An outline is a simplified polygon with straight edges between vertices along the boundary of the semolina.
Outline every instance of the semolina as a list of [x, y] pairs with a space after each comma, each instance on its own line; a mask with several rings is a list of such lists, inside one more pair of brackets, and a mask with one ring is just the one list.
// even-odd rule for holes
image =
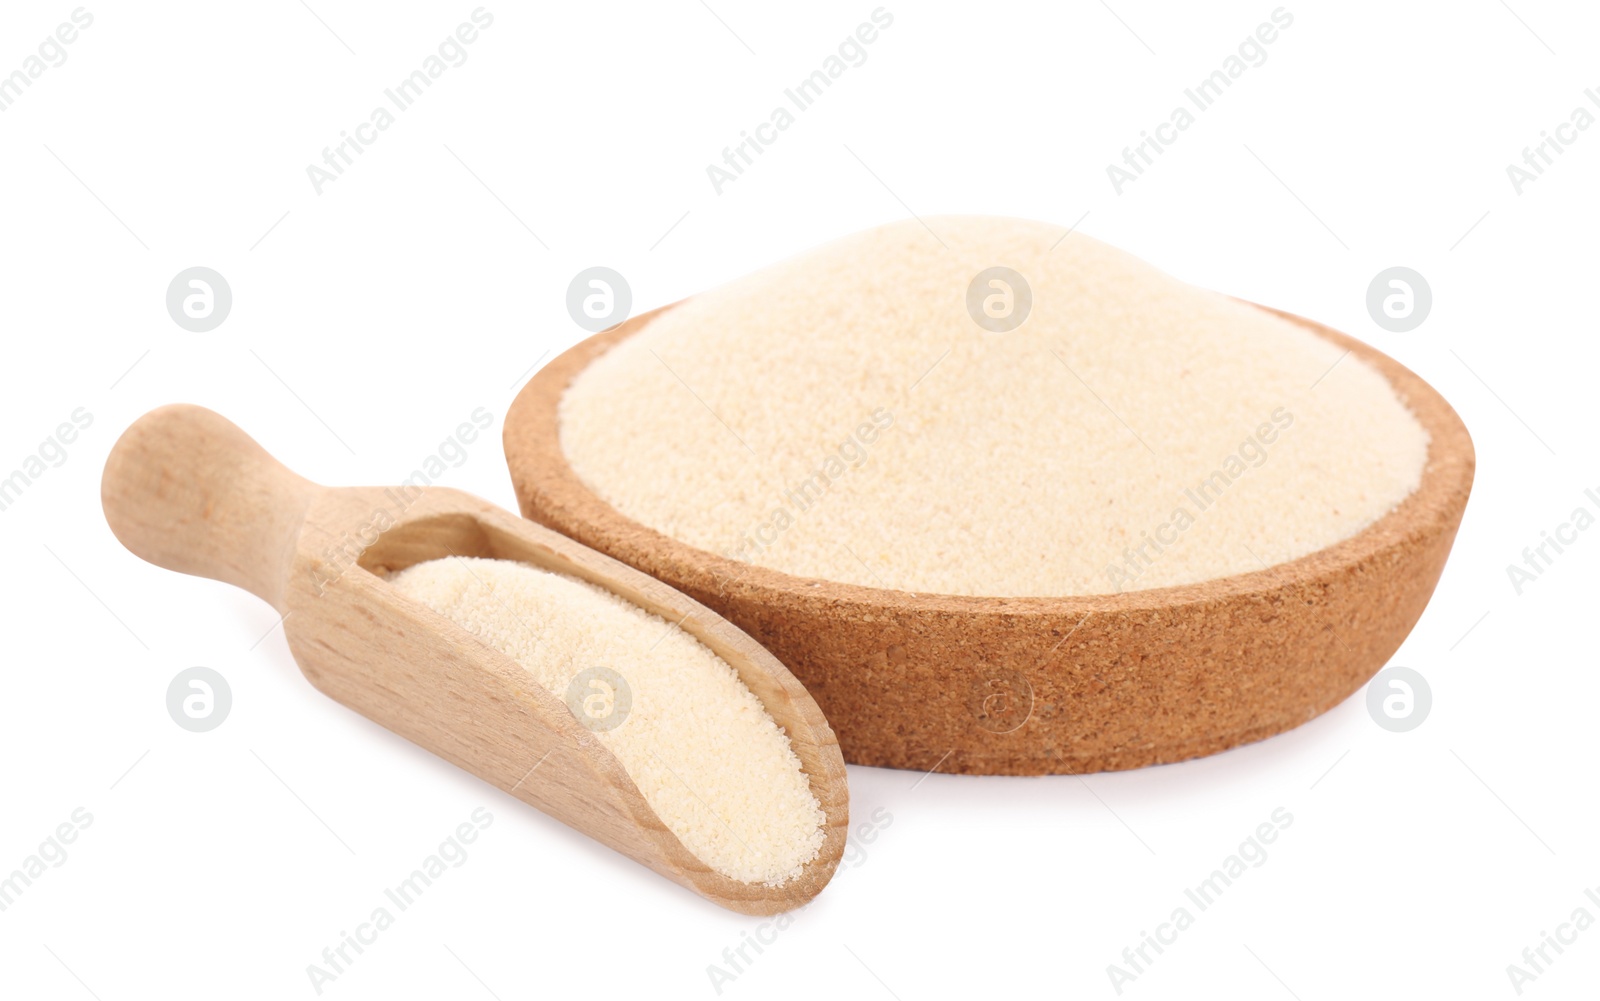
[[394, 588], [448, 618], [528, 670], [544, 689], [563, 699], [621, 763], [666, 827], [697, 857], [718, 872], [740, 881], [778, 885], [793, 879], [821, 850], [824, 815], [786, 735], [729, 664], [685, 630], [596, 585], [513, 561], [454, 557], [412, 565], [389, 578]]
[[1094, 595], [1200, 582], [1290, 561], [1351, 537], [1390, 511], [1418, 487], [1428, 455], [1428, 434], [1378, 370], [1300, 325], [1222, 295], [1182, 283], [1129, 254], [1056, 226], [1011, 219], [956, 217], [904, 222], [857, 234], [685, 301], [621, 341], [578, 374], [560, 401], [559, 430], [563, 451], [584, 484], [625, 516], [692, 546], [796, 576], [914, 592], [995, 597]]

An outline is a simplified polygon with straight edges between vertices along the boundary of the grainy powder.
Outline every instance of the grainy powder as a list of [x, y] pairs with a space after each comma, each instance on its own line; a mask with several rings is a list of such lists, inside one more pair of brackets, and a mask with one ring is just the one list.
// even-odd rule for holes
[[[1357, 533], [1416, 490], [1427, 458], [1428, 434], [1378, 371], [1303, 328], [1215, 293], [1183, 284], [1130, 255], [1060, 227], [1017, 220], [962, 217], [903, 222], [855, 235], [693, 298], [663, 315], [589, 365], [565, 393], [559, 413], [562, 447], [583, 482], [623, 514], [693, 546], [800, 576], [922, 592], [1000, 597], [1097, 594], [1203, 581], [1306, 555]], [[1009, 333], [982, 330], [967, 310], [967, 289], [979, 272], [998, 266], [1016, 270], [1032, 287], [1031, 313]]]
[[699, 858], [720, 873], [745, 882], [782, 883], [796, 876], [822, 845], [824, 816], [785, 734], [725, 661], [683, 629], [595, 585], [512, 561], [452, 558], [417, 564], [391, 577], [390, 582], [405, 594], [449, 618], [526, 668], [546, 690], [565, 700], [572, 679], [590, 667], [607, 668], [621, 676], [631, 693], [631, 706], [615, 729], [597, 730], [597, 736], [618, 759], [666, 826]]

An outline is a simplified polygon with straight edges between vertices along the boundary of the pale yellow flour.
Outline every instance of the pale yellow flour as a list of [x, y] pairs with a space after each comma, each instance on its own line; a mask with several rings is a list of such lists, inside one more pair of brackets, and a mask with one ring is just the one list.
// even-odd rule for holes
[[[793, 878], [821, 849], [824, 816], [787, 737], [727, 663], [685, 630], [595, 585], [512, 561], [451, 558], [413, 565], [390, 578], [393, 586], [466, 629], [525, 667], [544, 688], [564, 701], [579, 674], [582, 699], [578, 713], [616, 724], [608, 730], [590, 726], [628, 772], [660, 819], [694, 854], [720, 873], [742, 881], [778, 884]], [[616, 673], [632, 698], [623, 710], [607, 674], [594, 678], [594, 668]]]
[[[1428, 434], [1376, 370], [1295, 324], [1168, 276], [1136, 258], [1063, 227], [1019, 220], [963, 217], [906, 221], [855, 235], [687, 300], [598, 359], [576, 378], [560, 404], [561, 445], [581, 480], [623, 514], [694, 546], [803, 577], [933, 593], [999, 596], [1099, 594], [1208, 580], [1294, 559], [1356, 534], [1417, 488], [1427, 456]], [[998, 265], [1016, 270], [1032, 289], [1031, 313], [1008, 333], [984, 330], [968, 312], [967, 289], [977, 273]]]

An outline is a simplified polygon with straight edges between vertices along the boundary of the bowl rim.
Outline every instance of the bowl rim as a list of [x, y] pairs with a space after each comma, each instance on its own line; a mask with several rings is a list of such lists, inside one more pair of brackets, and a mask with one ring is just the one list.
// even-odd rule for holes
[[[1113, 593], [1049, 596], [982, 596], [899, 590], [800, 576], [736, 560], [683, 542], [623, 515], [581, 481], [561, 449], [558, 405], [573, 379], [595, 359], [686, 299], [643, 313], [574, 344], [534, 374], [517, 394], [506, 414], [502, 436], [505, 455], [522, 513], [533, 518], [531, 497], [541, 498], [538, 520], [565, 533], [567, 528], [551, 509], [585, 522], [591, 534], [578, 540], [658, 577], [663, 566], [675, 570], [669, 582], [680, 588], [700, 588], [723, 597], [754, 597], [792, 607], [894, 611], [919, 615], [1081, 616], [1147, 612], [1280, 592], [1365, 563], [1414, 539], [1456, 527], [1475, 472], [1475, 453], [1469, 432], [1457, 413], [1431, 385], [1394, 358], [1349, 335], [1296, 314], [1241, 299], [1235, 300], [1300, 326], [1345, 350], [1334, 365], [1350, 354], [1378, 369], [1430, 436], [1419, 487], [1358, 533], [1295, 559], [1238, 574], [1189, 583]], [[643, 555], [651, 556], [648, 567], [639, 565]]]

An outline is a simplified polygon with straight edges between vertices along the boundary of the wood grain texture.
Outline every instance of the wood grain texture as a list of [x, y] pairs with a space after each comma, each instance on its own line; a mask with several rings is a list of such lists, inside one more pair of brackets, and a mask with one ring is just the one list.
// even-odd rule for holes
[[1445, 400], [1412, 371], [1362, 342], [1298, 316], [1268, 309], [1341, 347], [1383, 373], [1432, 439], [1420, 488], [1388, 514], [1348, 540], [1292, 561], [1253, 572], [1195, 584], [1100, 596], [993, 598], [914, 593], [797, 577], [694, 548], [625, 517], [589, 490], [572, 469], [560, 445], [557, 407], [568, 385], [590, 362], [663, 311], [649, 312], [577, 344], [537, 373], [517, 396], [504, 423], [505, 448], [522, 514], [671, 584], [721, 613], [775, 654], [812, 692], [837, 733], [847, 761], [866, 765], [980, 774], [1088, 773], [1190, 759], [1268, 737], [1312, 719], [1349, 697], [1386, 663], [1421, 615], [1442, 571], [1471, 489], [1476, 457], [1466, 428]]
[[[804, 904], [831, 879], [843, 851], [848, 821], [846, 772], [834, 734], [807, 690], [763, 648], [714, 612], [670, 587], [591, 549], [459, 491], [436, 487], [322, 488], [289, 472], [239, 429], [208, 409], [180, 405], [161, 408], [136, 421], [112, 449], [102, 483], [102, 503], [113, 532], [133, 553], [160, 566], [235, 583], [270, 601], [282, 614], [290, 651], [311, 683], [330, 697], [527, 803], [721, 905], [747, 914], [770, 914]], [[397, 592], [379, 574], [451, 555], [516, 560], [586, 580], [676, 623], [726, 660], [787, 734], [826, 816], [824, 845], [798, 878], [780, 887], [743, 883], [710, 870], [665, 827], [613, 754], [525, 669], [443, 616]]]

